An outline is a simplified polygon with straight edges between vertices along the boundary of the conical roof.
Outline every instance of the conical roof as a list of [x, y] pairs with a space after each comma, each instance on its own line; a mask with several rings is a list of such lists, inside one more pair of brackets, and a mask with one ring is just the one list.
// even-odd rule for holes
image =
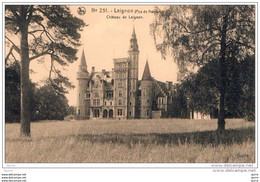
[[143, 80], [152, 80], [152, 79], [149, 67], [148, 61], [146, 61], [146, 63], [143, 74], [142, 79]]
[[83, 50], [81, 58], [80, 65], [81, 66], [88, 66], [86, 64], [86, 60], [84, 52], [84, 48]]

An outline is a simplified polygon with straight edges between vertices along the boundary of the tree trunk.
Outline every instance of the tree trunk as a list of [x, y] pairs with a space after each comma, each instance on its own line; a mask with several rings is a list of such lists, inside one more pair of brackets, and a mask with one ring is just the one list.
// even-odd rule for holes
[[218, 130], [220, 131], [225, 130], [225, 104], [226, 86], [226, 40], [227, 24], [228, 14], [226, 14], [223, 18], [223, 24], [221, 34], [221, 43], [220, 58], [219, 62], [220, 80], [219, 88], [220, 94], [219, 106], [218, 119]]
[[28, 136], [30, 136], [30, 108], [29, 89], [29, 56], [28, 37], [28, 26], [26, 22], [21, 22], [20, 26], [21, 36], [20, 42], [21, 50], [21, 56], [20, 54], [21, 60], [21, 87], [21, 99], [20, 112], [21, 110], [20, 119], [21, 126], [20, 129], [21, 135]]

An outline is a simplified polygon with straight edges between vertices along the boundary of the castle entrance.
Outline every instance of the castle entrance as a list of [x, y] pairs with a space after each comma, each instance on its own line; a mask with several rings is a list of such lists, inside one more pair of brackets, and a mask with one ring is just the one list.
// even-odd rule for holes
[[109, 111], [109, 118], [112, 118], [113, 116], [113, 110], [111, 108]]
[[93, 112], [93, 117], [98, 118], [100, 115], [99, 109], [94, 109]]

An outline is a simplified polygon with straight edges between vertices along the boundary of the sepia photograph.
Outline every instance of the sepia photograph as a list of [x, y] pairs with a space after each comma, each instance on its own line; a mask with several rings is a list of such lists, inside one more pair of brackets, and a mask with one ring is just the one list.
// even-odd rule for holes
[[3, 3], [4, 29], [3, 35], [4, 79], [3, 91], [4, 103], [3, 130], [4, 134], [3, 165], [23, 166], [25, 164], [36, 165], [47, 164], [104, 164], [140, 164], [186, 166], [199, 164], [209, 167], [224, 167], [228, 163], [236, 173], [243, 168], [255, 167], [257, 162], [256, 129], [256, 45], [256, 3], [220, 4], [109, 4], [61, 4], [31, 3], [23, 4]]

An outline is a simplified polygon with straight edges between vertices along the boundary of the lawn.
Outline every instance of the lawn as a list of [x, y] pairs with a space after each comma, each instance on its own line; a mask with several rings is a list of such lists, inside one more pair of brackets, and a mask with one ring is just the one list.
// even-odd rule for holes
[[5, 139], [6, 143], [5, 148], [6, 152], [5, 159], [7, 163], [34, 162], [82, 162], [86, 163], [95, 162], [169, 162], [173, 163], [216, 162], [255, 162], [255, 127], [253, 122], [247, 122], [242, 119], [226, 119], [226, 131], [220, 134], [216, 132], [217, 124], [217, 120], [199, 120], [177, 119], [151, 119], [149, 120], [95, 120], [73, 121], [45, 121], [32, 123], [31, 128], [32, 134], [31, 138], [21, 138], [19, 135], [19, 124], [6, 124], [5, 131]]

